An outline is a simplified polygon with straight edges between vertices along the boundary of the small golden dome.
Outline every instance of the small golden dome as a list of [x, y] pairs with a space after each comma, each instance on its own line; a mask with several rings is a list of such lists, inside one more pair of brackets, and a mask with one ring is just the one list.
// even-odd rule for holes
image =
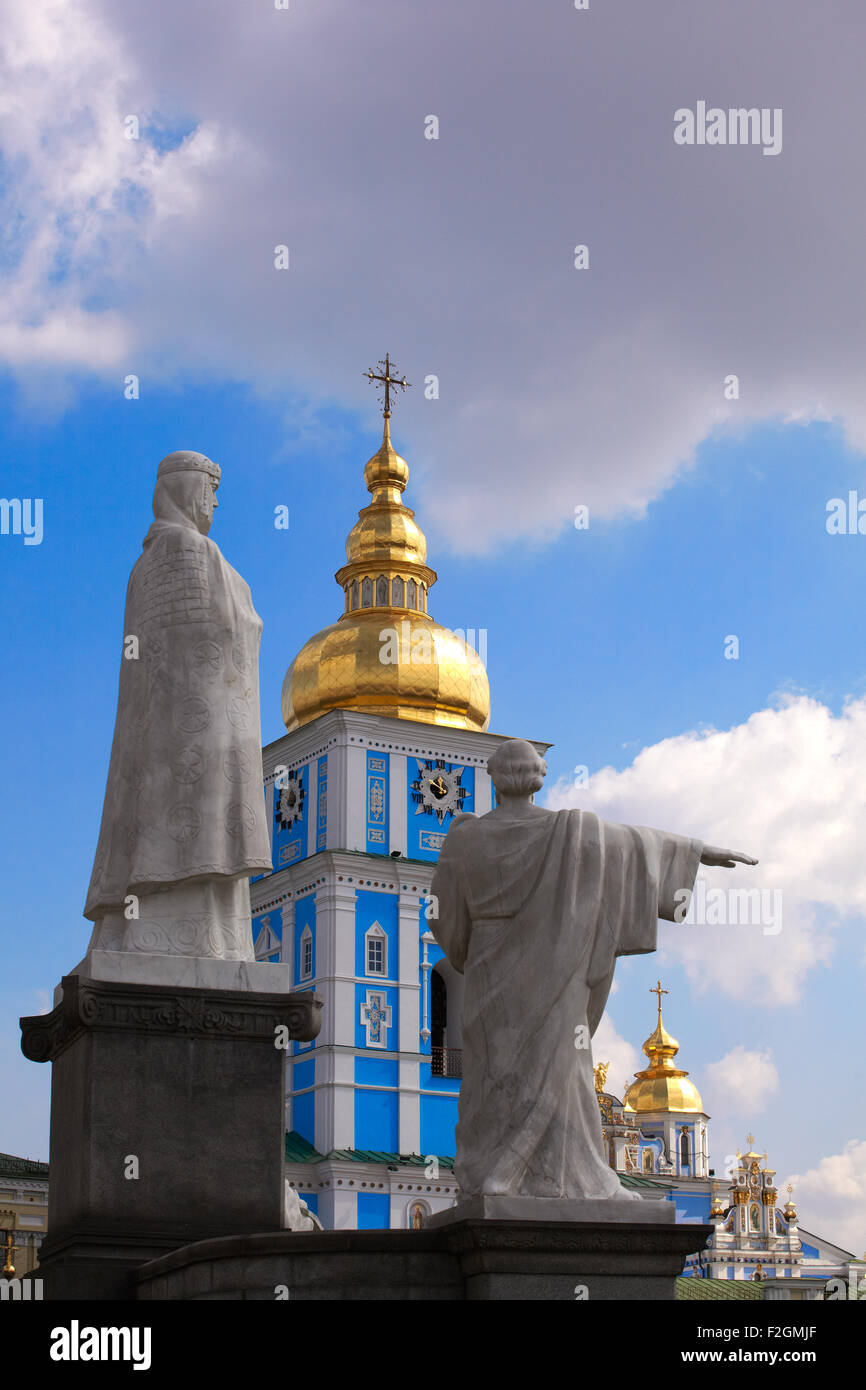
[[662, 991], [659, 983], [656, 992], [658, 996], [658, 1017], [656, 1029], [642, 1046], [650, 1064], [648, 1068], [635, 1074], [636, 1078], [626, 1092], [624, 1099], [624, 1110], [636, 1113], [657, 1113], [672, 1112], [703, 1113], [702, 1099], [697, 1088], [688, 1078], [688, 1072], [675, 1067], [673, 1061], [679, 1050], [679, 1042], [667, 1032], [662, 1023], [660, 999]]
[[[372, 503], [362, 510], [346, 541], [346, 557], [348, 564], [386, 560], [395, 564], [425, 566], [427, 554], [426, 537], [414, 520], [414, 512], [402, 504], [401, 495], [408, 479], [408, 465], [394, 450], [390, 442], [388, 421], [386, 418], [383, 444], [367, 463], [364, 472], [365, 483], [372, 495]], [[428, 583], [436, 582], [434, 574]]]
[[[390, 439], [389, 421], [386, 415], [384, 422], [383, 441], [378, 451], [368, 460], [364, 470], [364, 478], [365, 484], [371, 493], [382, 488], [402, 493], [408, 482], [409, 473], [408, 464], [394, 449]], [[391, 499], [399, 503], [399, 495]]]
[[392, 447], [386, 415], [382, 445], [365, 465], [364, 478], [372, 497], [346, 539], [346, 564], [334, 576], [344, 591], [345, 611], [338, 621], [310, 638], [286, 672], [282, 693], [282, 716], [289, 732], [331, 709], [344, 708], [456, 728], [487, 729], [489, 721], [489, 685], [482, 660], [461, 635], [438, 625], [427, 612], [427, 592], [438, 576], [427, 564], [426, 538], [401, 498], [410, 474], [406, 462]]

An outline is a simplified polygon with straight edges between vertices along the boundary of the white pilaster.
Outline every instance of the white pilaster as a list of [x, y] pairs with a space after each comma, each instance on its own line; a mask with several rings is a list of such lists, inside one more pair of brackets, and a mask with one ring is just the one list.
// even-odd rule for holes
[[366, 852], [366, 748], [350, 744], [343, 749], [346, 769], [345, 811], [346, 819], [345, 842], [344, 849]]
[[493, 795], [492, 783], [489, 775], [486, 770], [481, 767], [476, 766], [475, 773], [475, 792], [474, 803], [476, 815], [484, 815], [493, 809], [492, 799]]
[[398, 1072], [399, 1082], [398, 1123], [399, 1151], [403, 1154], [420, 1154], [420, 1064], [416, 1061], [400, 1059]]
[[323, 1009], [322, 1030], [319, 1036], [320, 1045], [337, 1044], [353, 1048], [355, 1043], [354, 1023], [355, 931], [355, 907], [357, 895], [353, 885], [331, 881], [317, 891], [317, 981], [330, 986], [330, 1018]]
[[400, 892], [398, 907], [399, 1017], [398, 1048], [400, 1052], [418, 1053], [419, 1049], [420, 1009], [419, 952], [420, 921], [419, 916], [419, 900], [416, 894]]
[[357, 1229], [357, 1195], [354, 1189], [336, 1188], [332, 1186], [319, 1189], [318, 1214], [324, 1228], [332, 1230], [350, 1230]]
[[295, 943], [294, 939], [295, 921], [295, 901], [291, 899], [281, 907], [282, 932], [281, 930], [282, 945], [280, 955], [280, 961], [289, 964], [290, 968], [289, 982], [292, 989], [298, 988], [295, 976]]
[[407, 762], [406, 755], [391, 752], [389, 756], [389, 850], [399, 850], [404, 856], [407, 852]]
[[318, 762], [315, 758], [308, 766], [307, 825], [307, 856], [312, 857], [316, 852], [317, 829], [318, 823]]
[[316, 1148], [325, 1155], [334, 1149], [350, 1149], [354, 1147], [354, 1055], [327, 1047], [317, 1052], [315, 1107], [315, 1122]]

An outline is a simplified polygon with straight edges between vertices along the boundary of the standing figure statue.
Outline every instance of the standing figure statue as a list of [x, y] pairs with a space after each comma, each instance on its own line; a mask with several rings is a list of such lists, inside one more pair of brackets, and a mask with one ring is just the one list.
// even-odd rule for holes
[[462, 1202], [488, 1194], [548, 1198], [623, 1198], [631, 1195], [605, 1161], [590, 1042], [604, 1011], [618, 957], [655, 951], [658, 919], [681, 919], [683, 890], [691, 891], [699, 864], [755, 864], [751, 857], [657, 830], [610, 823], [581, 810], [549, 811], [532, 804], [548, 768], [530, 742], [506, 740], [489, 759], [488, 770], [497, 793], [497, 808], [482, 817], [454, 817], [430, 888], [439, 912], [429, 926], [453, 967], [466, 975], [463, 1014], [463, 1069], [454, 1171]]
[[95, 923], [89, 949], [252, 961], [253, 953], [250, 920], [249, 875], [272, 868], [262, 784], [258, 674], [261, 625], [246, 582], [225, 560], [209, 536], [220, 476], [219, 466], [197, 452], [170, 453], [159, 465], [153, 501], [154, 518], [128, 583], [116, 722], [100, 833], [84, 915]]

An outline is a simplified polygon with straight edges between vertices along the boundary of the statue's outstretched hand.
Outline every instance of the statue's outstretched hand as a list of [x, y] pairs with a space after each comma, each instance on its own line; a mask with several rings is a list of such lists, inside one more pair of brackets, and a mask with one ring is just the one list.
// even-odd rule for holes
[[743, 853], [708, 845], [704, 845], [700, 860], [701, 864], [732, 868], [738, 863], [753, 865], [758, 864], [758, 860]]

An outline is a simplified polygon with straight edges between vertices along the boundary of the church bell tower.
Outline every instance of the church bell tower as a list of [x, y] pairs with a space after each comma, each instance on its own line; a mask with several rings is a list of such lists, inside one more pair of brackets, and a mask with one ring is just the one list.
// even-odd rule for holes
[[387, 358], [369, 378], [385, 388], [383, 441], [363, 470], [370, 499], [346, 538], [346, 562], [334, 575], [342, 593], [342, 615], [307, 641], [286, 671], [281, 707], [287, 733], [262, 751], [273, 869], [251, 883], [256, 958], [291, 963], [293, 989], [314, 991], [323, 1001], [322, 1029], [313, 1043], [289, 1045], [287, 1104], [287, 1175], [326, 1229], [409, 1227], [456, 1199], [451, 1169], [461, 1070], [462, 976], [453, 971], [428, 929], [437, 907], [429, 891], [436, 860], [455, 812], [493, 809], [487, 760], [504, 736], [489, 733], [489, 690], [486, 671], [468, 632], [454, 632], [433, 621], [427, 598], [438, 577], [427, 561], [426, 538], [403, 500], [410, 470], [389, 439], [392, 392], [407, 385]]

